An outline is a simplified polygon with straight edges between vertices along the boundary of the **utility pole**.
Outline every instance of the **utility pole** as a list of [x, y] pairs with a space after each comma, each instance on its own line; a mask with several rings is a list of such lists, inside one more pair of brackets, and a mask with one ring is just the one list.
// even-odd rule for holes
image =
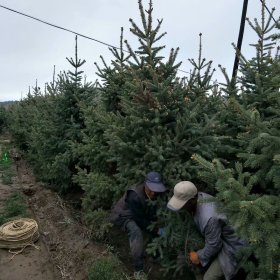
[[243, 4], [243, 8], [242, 13], [240, 27], [239, 34], [238, 38], [237, 47], [234, 64], [232, 75], [232, 79], [234, 79], [236, 78], [239, 62], [239, 54], [241, 51], [243, 37], [245, 25], [246, 16], [248, 4], [248, 0], [244, 0]]

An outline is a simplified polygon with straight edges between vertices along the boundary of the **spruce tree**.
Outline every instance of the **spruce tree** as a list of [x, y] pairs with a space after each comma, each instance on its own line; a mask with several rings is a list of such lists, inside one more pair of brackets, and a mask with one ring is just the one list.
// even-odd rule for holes
[[[200, 33], [198, 59], [189, 59], [193, 68], [189, 76], [185, 78], [182, 84], [185, 97], [185, 112], [177, 122], [185, 124], [183, 128], [176, 131], [177, 135], [184, 134], [184, 140], [187, 147], [186, 151], [190, 153], [186, 160], [178, 163], [189, 171], [189, 176], [181, 176], [176, 180], [171, 181], [173, 178], [168, 177], [173, 185], [181, 180], [191, 180], [204, 189], [207, 187], [197, 176], [196, 166], [190, 160], [191, 153], [199, 150], [205, 157], [210, 158], [217, 152], [221, 144], [222, 125], [219, 121], [220, 111], [223, 105], [221, 96], [217, 85], [213, 83], [212, 78], [214, 70], [211, 70], [212, 62], [202, 58], [202, 42]], [[173, 213], [166, 208], [166, 201], [160, 201], [161, 206], [158, 211], [158, 224], [153, 226], [160, 226], [164, 228], [164, 235], [154, 239], [152, 243], [148, 245], [147, 251], [153, 255], [157, 255], [160, 251], [161, 263], [164, 273], [171, 277], [177, 277], [181, 275], [190, 279], [194, 278], [193, 272], [197, 269], [188, 263], [188, 253], [193, 250], [197, 250], [203, 247], [204, 241], [202, 237], [196, 228], [191, 217], [185, 213]], [[215, 193], [215, 188], [208, 188], [209, 193]], [[172, 152], [177, 154], [177, 149]], [[179, 157], [182, 161], [185, 157]]]
[[[248, 246], [245, 250], [244, 266], [248, 273], [248, 279], [278, 279], [280, 274], [279, 263], [280, 257], [279, 253], [280, 241], [278, 231], [280, 218], [279, 182], [279, 155], [280, 151], [279, 118], [279, 103], [280, 99], [279, 90], [280, 86], [279, 73], [279, 55], [274, 39], [278, 37], [279, 27], [276, 23], [272, 23], [271, 13], [266, 21], [265, 7], [263, 2], [261, 24], [255, 19], [255, 25], [249, 23], [257, 33], [259, 37], [258, 43], [253, 45], [256, 50], [256, 56], [248, 61], [241, 53], [241, 73], [237, 81], [239, 85], [238, 95], [229, 97], [231, 113], [226, 116], [232, 115], [234, 121], [230, 122], [231, 132], [235, 127], [235, 139], [238, 147], [235, 158], [239, 161], [225, 167], [219, 160], [215, 159], [211, 162], [207, 161], [197, 154], [192, 157], [201, 169], [200, 178], [217, 191], [216, 197], [222, 212], [226, 213], [230, 222], [236, 229], [238, 234], [248, 242]], [[233, 85], [228, 84], [228, 88]], [[225, 163], [227, 158], [225, 153]]]
[[100, 239], [105, 238], [111, 225], [108, 220], [108, 213], [104, 211], [110, 209], [113, 202], [122, 194], [122, 190], [116, 183], [114, 176], [116, 172], [116, 165], [109, 152], [109, 146], [105, 137], [104, 132], [114, 122], [112, 114], [122, 113], [120, 102], [121, 96], [125, 94], [126, 90], [127, 76], [126, 62], [129, 56], [123, 51], [123, 30], [121, 28], [120, 45], [119, 49], [115, 48], [110, 48], [113, 58], [109, 66], [101, 55], [102, 67], [95, 63], [97, 70], [97, 74], [101, 79], [101, 84], [97, 82], [96, 94], [86, 101], [79, 104], [84, 116], [84, 127], [81, 131], [81, 141], [72, 149], [79, 158], [78, 169], [78, 173], [74, 176], [74, 180], [84, 191], [82, 202], [82, 207], [84, 212], [83, 219], [90, 228], [94, 228], [97, 222], [100, 226], [100, 230], [94, 230], [93, 237]]
[[[104, 136], [107, 141], [110, 155], [109, 161], [115, 162], [117, 167], [115, 176], [120, 190], [119, 195], [130, 185], [142, 179], [144, 174], [150, 170], [154, 170], [162, 173], [165, 179], [166, 185], [173, 189], [174, 184], [181, 180], [196, 180], [196, 168], [190, 160], [192, 154], [199, 151], [207, 158], [215, 157], [220, 135], [215, 135], [217, 130], [214, 126], [219, 122], [215, 118], [218, 110], [220, 97], [215, 86], [211, 85], [212, 70], [211, 63], [201, 58], [201, 49], [200, 47], [198, 62], [192, 61], [195, 69], [187, 83], [177, 77], [177, 72], [181, 63], [176, 62], [178, 50], [172, 49], [166, 61], [161, 53], [164, 46], [159, 45], [159, 41], [166, 34], [159, 31], [163, 20], [159, 20], [153, 28], [152, 11], [152, 1], [149, 2], [149, 8], [145, 11], [142, 5], [142, 1], [138, 1], [142, 26], [140, 27], [130, 18], [132, 26], [131, 31], [137, 38], [140, 46], [135, 52], [127, 41], [126, 45], [130, 53], [130, 57], [126, 65], [127, 69], [124, 93], [120, 98], [119, 111], [111, 114], [111, 122], [104, 132]], [[153, 226], [165, 225], [168, 229], [165, 238], [156, 239], [150, 246], [149, 252], [161, 251], [161, 255], [166, 271], [181, 271], [185, 268], [189, 271], [187, 262], [177, 262], [177, 253], [184, 248], [186, 235], [184, 221], [175, 218], [166, 211], [166, 202], [164, 199], [159, 203], [158, 224]], [[189, 236], [196, 236], [195, 229], [191, 227]], [[177, 240], [171, 243], [170, 240]], [[214, 92], [211, 96], [210, 91]]]
[[263, 195], [254, 193], [253, 190], [258, 180], [257, 175], [245, 171], [242, 163], [236, 163], [234, 169], [225, 168], [220, 161], [216, 160], [209, 162], [197, 155], [193, 155], [194, 161], [200, 166], [201, 170], [200, 177], [206, 182], [217, 190], [216, 198], [220, 206], [220, 211], [226, 214], [230, 223], [236, 230], [239, 236], [248, 241], [248, 247], [241, 253], [244, 255], [243, 266], [248, 271], [248, 279], [278, 279], [280, 271], [279, 265], [280, 253], [279, 255], [280, 238], [278, 233], [278, 229], [280, 225], [280, 204], [279, 195]]
[[252, 112], [252, 118], [247, 125], [247, 131], [240, 136], [240, 140], [249, 142], [246, 150], [238, 155], [243, 161], [246, 167], [255, 172], [258, 178], [258, 186], [261, 188], [263, 193], [274, 194], [279, 194], [279, 188], [280, 178], [279, 174], [280, 170], [279, 162], [278, 158], [280, 153], [280, 136], [279, 132], [280, 124], [280, 96], [279, 92], [280, 86], [280, 64], [279, 49], [275, 39], [279, 37], [280, 25], [273, 21], [273, 11], [268, 15], [265, 14], [265, 2], [262, 6], [261, 23], [255, 20], [255, 24], [249, 21], [251, 26], [258, 36], [258, 42], [254, 45], [256, 52], [256, 56], [252, 59], [248, 61], [244, 59], [241, 60], [241, 76], [240, 81], [242, 89], [243, 105]]
[[[115, 114], [113, 123], [105, 132], [113, 161], [117, 162], [117, 177], [121, 186], [126, 186], [142, 176], [149, 170], [156, 170], [163, 173], [166, 179], [176, 181], [180, 178], [189, 179], [193, 177], [193, 167], [186, 164], [192, 153], [199, 149], [210, 155], [213, 151], [209, 146], [211, 142], [209, 135], [211, 128], [211, 117], [201, 114], [199, 103], [193, 104], [189, 102], [191, 93], [184, 86], [183, 81], [176, 77], [178, 67], [182, 64], [176, 62], [178, 50], [173, 49], [165, 62], [161, 52], [164, 46], [159, 45], [159, 41], [166, 34], [159, 31], [163, 20], [159, 20], [153, 28], [152, 11], [152, 1], [149, 2], [149, 8], [145, 11], [142, 5], [142, 1], [139, 1], [139, 5], [142, 27], [138, 27], [134, 21], [130, 19], [132, 27], [131, 31], [139, 41], [140, 46], [135, 52], [126, 40], [126, 45], [130, 53], [127, 69], [125, 92], [120, 101], [121, 113]], [[210, 74], [206, 73], [207, 79]]]
[[58, 75], [58, 79], [47, 86], [44, 95], [36, 84], [32, 93], [30, 91], [27, 98], [15, 105], [12, 109], [12, 119], [11, 129], [16, 140], [20, 146], [26, 150], [29, 159], [34, 168], [35, 174], [42, 180], [52, 184], [60, 191], [64, 191], [73, 186], [72, 175], [76, 173], [75, 165], [79, 162], [73, 147], [77, 142], [81, 141], [81, 129], [84, 125], [83, 116], [79, 106], [80, 102], [88, 98], [94, 91], [93, 85], [86, 83], [82, 83], [82, 77], [83, 71], [80, 71], [80, 67], [86, 62], [78, 59], [77, 48], [77, 38], [76, 36], [75, 58], [68, 59], [69, 63], [73, 66], [74, 71]]
[[82, 77], [83, 71], [80, 69], [86, 61], [78, 58], [77, 36], [76, 35], [75, 58], [67, 59], [75, 71], [65, 72], [59, 75], [58, 90], [60, 93], [58, 96], [58, 105], [56, 113], [56, 118], [53, 120], [58, 130], [57, 139], [58, 144], [56, 154], [53, 154], [53, 159], [50, 163], [49, 168], [49, 175], [54, 181], [57, 186], [63, 191], [73, 186], [72, 176], [77, 173], [76, 167], [75, 167], [79, 160], [74, 149], [75, 145], [81, 141], [81, 130], [84, 126], [84, 119], [83, 114], [80, 108], [80, 104], [83, 100], [87, 100], [95, 91], [93, 87], [90, 83], [84, 82]]
[[[121, 109], [119, 104], [121, 96], [125, 93], [125, 87], [127, 71], [125, 65], [129, 55], [125, 55], [123, 48], [123, 29], [121, 29], [120, 44], [119, 50], [115, 48], [109, 48], [114, 57], [109, 67], [102, 56], [101, 57], [103, 68], [96, 63], [97, 73], [102, 80], [102, 84], [97, 89], [97, 93], [88, 103], [81, 103], [81, 109], [84, 115], [84, 122], [85, 126], [82, 130], [82, 137], [81, 142], [74, 148], [80, 159], [78, 166], [79, 168], [78, 176], [75, 176], [75, 180], [82, 188], [85, 192], [83, 202], [83, 207], [90, 216], [91, 211], [94, 211], [101, 207], [104, 209], [110, 208], [113, 202], [120, 193], [114, 180], [115, 168], [115, 161], [110, 159], [109, 146], [104, 135], [105, 130], [113, 123], [112, 113], [120, 113]], [[107, 188], [107, 192], [103, 191]], [[95, 202], [92, 203], [93, 198]]]

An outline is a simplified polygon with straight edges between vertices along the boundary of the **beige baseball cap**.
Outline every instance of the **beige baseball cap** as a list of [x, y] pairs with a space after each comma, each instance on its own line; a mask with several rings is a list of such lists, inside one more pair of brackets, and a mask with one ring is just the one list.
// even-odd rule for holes
[[181, 209], [186, 203], [188, 201], [192, 198], [194, 198], [197, 194], [197, 189], [195, 185], [192, 182], [188, 181], [182, 181], [178, 183], [177, 183], [174, 188], [174, 194], [167, 204], [167, 206], [170, 210], [177, 211]]

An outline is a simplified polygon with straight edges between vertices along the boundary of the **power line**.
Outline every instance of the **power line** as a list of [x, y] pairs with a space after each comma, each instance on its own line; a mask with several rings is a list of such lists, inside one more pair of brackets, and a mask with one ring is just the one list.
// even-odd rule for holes
[[[74, 34], [87, 39], [92, 40], [99, 43], [110, 47], [116, 49], [121, 49], [121, 48], [113, 46], [113, 45], [106, 43], [96, 39], [82, 34], [71, 30], [54, 24], [48, 22], [32, 16], [26, 14], [15, 10], [2, 5], [0, 5], [0, 7], [6, 9], [10, 11], [24, 16], [40, 22], [48, 25]], [[189, 74], [191, 74], [192, 73], [179, 69], [177, 70], [183, 72]], [[124, 50], [123, 50], [122, 51], [129, 53], [131, 52]]]
[[[10, 11], [21, 15], [32, 19], [38, 21], [42, 23], [62, 30], [79, 36], [96, 42], [107, 46], [112, 48], [121, 50], [121, 48], [117, 47], [112, 45], [96, 39], [82, 34], [66, 28], [56, 25], [40, 19], [26, 14], [15, 10], [2, 5], [0, 5], [1, 8], [5, 9]], [[178, 69], [178, 71], [188, 74], [192, 75], [192, 73], [187, 71], [181, 70], [183, 69]], [[129, 51], [125, 50], [122, 49], [122, 51], [129, 53], [130, 53]], [[218, 81], [212, 81], [215, 83]], [[248, 0], [244, 0], [246, 1]], [[259, 0], [261, 1], [263, 0]]]
[[121, 49], [118, 47], [116, 47], [107, 43], [101, 41], [88, 36], [86, 36], [77, 32], [59, 26], [42, 20], [37, 18], [23, 13], [12, 9], [4, 6], [0, 5], [0, 7], [8, 10], [13, 12], [24, 16], [35, 20], [40, 22], [51, 26], [68, 32], [72, 33], [81, 37], [83, 37], [87, 39], [92, 40], [101, 44], [111, 47], [115, 49]]
[[260, 0], [261, 3], [265, 5], [264, 6], [265, 8], [272, 18], [274, 21], [276, 25], [277, 23], [277, 22], [274, 18], [271, 12], [268, 8], [263, 0]]

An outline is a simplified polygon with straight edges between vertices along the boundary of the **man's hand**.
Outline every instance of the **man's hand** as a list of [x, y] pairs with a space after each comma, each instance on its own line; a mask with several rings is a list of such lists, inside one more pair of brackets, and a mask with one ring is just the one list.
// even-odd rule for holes
[[200, 264], [200, 262], [197, 252], [191, 251], [189, 254], [189, 256], [191, 263], [196, 265]]

